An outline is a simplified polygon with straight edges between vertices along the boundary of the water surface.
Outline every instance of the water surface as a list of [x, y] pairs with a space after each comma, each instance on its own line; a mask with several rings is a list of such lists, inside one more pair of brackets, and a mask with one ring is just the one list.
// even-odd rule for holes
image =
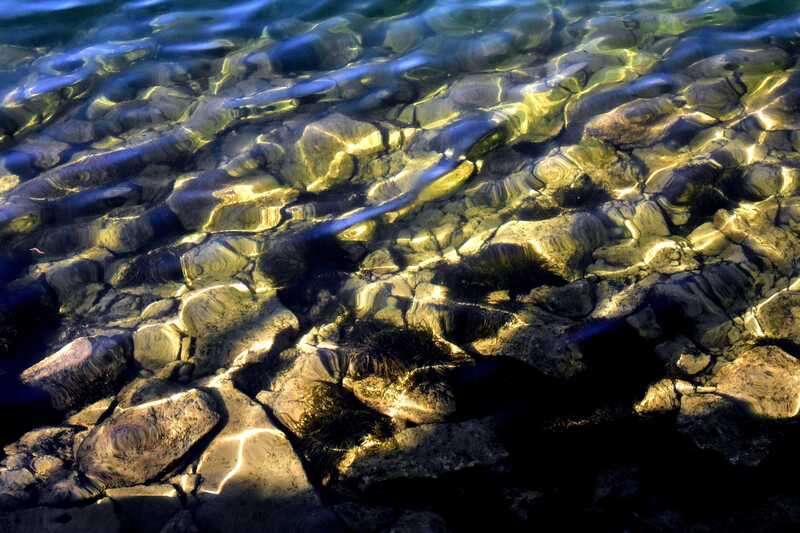
[[[481, 524], [517, 527], [569, 513], [578, 527], [602, 515], [606, 529], [727, 529], [732, 506], [756, 523], [794, 493], [789, 485], [758, 485], [785, 466], [800, 394], [799, 352], [800, 166], [800, 12], [795, 2], [746, 0], [358, 1], [0, 0], [0, 398], [11, 415], [0, 433], [5, 443], [42, 424], [110, 425], [138, 399], [159, 400], [192, 388], [215, 391], [228, 382], [263, 408], [290, 439], [313, 486], [353, 530], [370, 529], [334, 505], [375, 500], [400, 517], [403, 509], [433, 509], [454, 530]], [[375, 489], [370, 450], [416, 428], [458, 435], [477, 420], [495, 428], [514, 468], [493, 463], [498, 448], [449, 467], [407, 487], [391, 476]], [[102, 487], [65, 501], [49, 497], [46, 482], [37, 478], [5, 507], [70, 506], [101, 497]], [[79, 455], [62, 466], [89, 484], [110, 479]], [[716, 484], [709, 493], [680, 484], [708, 461]], [[203, 467], [204, 440], [181, 457], [175, 473]], [[444, 494], [456, 488], [473, 512]], [[586, 439], [596, 442], [596, 454], [584, 457]], [[738, 484], [753, 478], [757, 489], [741, 491]], [[90, 405], [103, 413], [86, 419]]]

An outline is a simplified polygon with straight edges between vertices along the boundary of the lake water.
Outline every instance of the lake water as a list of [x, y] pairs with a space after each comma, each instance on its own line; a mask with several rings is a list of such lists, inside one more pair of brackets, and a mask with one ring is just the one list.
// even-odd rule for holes
[[[768, 481], [792, 467], [800, 389], [800, 11], [797, 2], [745, 0], [326, 1], [322, 0], [0, 0], [0, 404], [5, 412], [0, 442], [7, 445], [0, 475], [0, 530], [69, 523], [157, 531], [171, 518], [171, 531], [303, 530], [469, 530], [476, 526], [511, 529], [547, 524], [604, 530], [782, 530], [798, 515], [797, 491], [790, 482]], [[165, 490], [167, 481], [178, 487], [181, 501], [162, 518], [139, 500]]]

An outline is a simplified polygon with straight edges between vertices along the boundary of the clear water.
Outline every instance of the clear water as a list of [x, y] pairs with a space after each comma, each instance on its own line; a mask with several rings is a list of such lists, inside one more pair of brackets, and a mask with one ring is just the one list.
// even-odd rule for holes
[[[612, 435], [621, 430], [629, 442], [666, 443], [715, 451], [733, 461], [761, 463], [759, 437], [703, 437], [703, 417], [675, 399], [682, 422], [655, 428], [637, 425], [647, 387], [663, 378], [704, 392], [719, 387], [748, 407], [756, 420], [794, 418], [791, 408], [759, 405], [727, 369], [756, 345], [776, 345], [791, 358], [800, 342], [793, 306], [799, 264], [800, 118], [800, 8], [795, 2], [746, 0], [358, 1], [0, 0], [0, 381], [0, 399], [13, 414], [1, 432], [5, 443], [44, 423], [58, 423], [98, 399], [113, 398], [133, 379], [162, 379], [187, 387], [207, 387], [209, 376], [228, 375], [252, 398], [273, 386], [278, 361], [290, 366], [298, 345], [400, 360], [404, 378], [383, 371], [395, 363], [367, 364], [335, 385], [369, 422], [312, 443], [267, 400], [265, 406], [291, 435], [314, 483], [324, 485], [344, 451], [414, 425], [503, 416], [513, 436], [532, 419], [552, 454], [574, 450], [580, 438], [561, 428], [598, 427], [598, 463], [577, 461], [590, 473], [627, 460], [645, 477], [671, 469], [626, 447], [615, 455]], [[124, 372], [99, 385], [91, 368], [56, 402], [54, 387], [31, 378], [31, 367], [82, 337], [114, 339], [127, 354]], [[428, 388], [453, 387], [457, 406], [425, 417], [369, 395], [405, 387], [412, 374]], [[607, 505], [582, 501], [585, 479], [520, 460], [519, 478], [541, 467], [545, 475], [526, 488], [552, 496], [556, 510]], [[454, 356], [455, 377], [418, 353], [386, 356], [371, 335], [388, 335], [387, 353], [422, 336]], [[470, 520], [452, 520], [452, 501], [432, 506], [463, 528]], [[641, 501], [660, 502], [663, 495], [651, 483]], [[384, 380], [363, 389], [351, 383], [371, 377]], [[643, 504], [653, 515], [668, 516], [660, 504]], [[277, 318], [276, 308], [292, 316], [289, 327]], [[706, 525], [721, 526], [712, 505]], [[520, 520], [500, 510], [497, 520]], [[725, 448], [732, 438], [743, 450]]]

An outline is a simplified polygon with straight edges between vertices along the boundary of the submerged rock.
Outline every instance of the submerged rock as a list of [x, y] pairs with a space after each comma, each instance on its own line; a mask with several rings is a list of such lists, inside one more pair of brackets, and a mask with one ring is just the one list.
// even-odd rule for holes
[[355, 397], [369, 407], [387, 416], [401, 420], [406, 420], [418, 424], [441, 422], [456, 411], [456, 403], [453, 390], [443, 379], [448, 369], [443, 365], [439, 367], [420, 367], [396, 379], [374, 376], [353, 380], [345, 379], [344, 387], [351, 389]]
[[676, 390], [675, 382], [669, 379], [663, 379], [649, 387], [643, 399], [633, 407], [638, 414], [648, 414], [663, 413], [677, 410], [680, 406], [679, 396]]
[[582, 352], [570, 330], [573, 323], [551, 316], [531, 317], [530, 322], [523, 320], [516, 320], [502, 327], [495, 336], [480, 340], [472, 344], [473, 348], [483, 355], [492, 356], [503, 356], [521, 360], [545, 375], [561, 378], [572, 378], [585, 370]]
[[733, 400], [740, 402], [753, 416], [778, 419], [795, 417], [800, 411], [800, 362], [776, 346], [760, 346], [748, 350], [741, 354], [732, 362], [721, 366], [714, 376], [712, 382], [716, 384], [718, 392]]
[[613, 110], [592, 119], [585, 127], [585, 136], [594, 137], [604, 140], [621, 147], [647, 146], [654, 143], [662, 138], [668, 130], [679, 119], [679, 103], [669, 96], [663, 96], [650, 99], [640, 99], [624, 104]]
[[193, 283], [204, 282], [224, 281], [232, 278], [248, 264], [247, 260], [230, 247], [220, 240], [211, 240], [188, 251], [181, 256], [181, 266], [185, 278]]
[[24, 468], [19, 468], [15, 469], [6, 469], [0, 470], [0, 509], [4, 509], [22, 507], [32, 501], [35, 493], [36, 483], [36, 479], [30, 471]]
[[213, 400], [208, 394], [195, 389], [168, 397], [138, 405], [123, 410], [91, 430], [77, 450], [77, 463], [82, 472], [108, 487], [120, 487], [136, 485], [153, 480], [169, 466], [184, 456], [194, 444], [215, 427], [220, 418]]
[[246, 318], [249, 311], [252, 311], [255, 306], [253, 296], [248, 287], [241, 283], [235, 283], [226, 285], [218, 285], [192, 292], [182, 302], [179, 316], [181, 328], [191, 336], [209, 336], [223, 332], [229, 327]]
[[673, 340], [667, 341], [656, 346], [656, 353], [667, 363], [686, 376], [692, 376], [701, 372], [707, 368], [711, 362], [711, 356], [699, 350], [688, 338], [680, 336]]
[[51, 505], [60, 506], [81, 504], [97, 498], [101, 492], [98, 487], [74, 470], [74, 449], [85, 434], [77, 426], [52, 426], [31, 431], [25, 434], [16, 442], [5, 447], [6, 457], [0, 465], [0, 508], [12, 509], [33, 505]]
[[316, 530], [335, 531], [342, 528], [334, 514], [323, 506], [308, 479], [298, 456], [284, 433], [270, 422], [264, 409], [227, 383], [215, 390], [227, 415], [225, 424], [200, 457], [196, 471], [202, 480], [197, 490], [198, 503], [195, 514], [204, 531], [221, 532], [261, 529], [288, 531], [303, 531]]
[[145, 368], [156, 370], [179, 358], [181, 347], [181, 338], [179, 333], [173, 326], [165, 324], [154, 324], [141, 327], [133, 335], [133, 351], [134, 359]]
[[355, 170], [355, 158], [372, 155], [384, 149], [381, 132], [371, 124], [364, 122], [359, 122], [340, 114], [333, 114], [305, 127], [302, 134], [293, 149], [295, 161], [286, 174], [291, 180], [312, 192], [324, 191], [350, 178]]
[[362, 492], [380, 491], [393, 483], [430, 482], [450, 474], [467, 473], [471, 470], [486, 470], [498, 474], [507, 467], [508, 453], [485, 421], [471, 420], [462, 423], [422, 425], [399, 432], [386, 442], [364, 446], [351, 451], [340, 463], [339, 468], [343, 482], [352, 484]]
[[499, 228], [493, 238], [486, 243], [480, 252], [481, 266], [487, 269], [508, 270], [537, 266], [552, 274], [569, 281], [574, 281], [582, 275], [583, 268], [594, 250], [605, 242], [607, 238], [606, 229], [598, 218], [588, 213], [580, 213], [561, 216], [541, 221], [513, 221], [505, 224]]
[[22, 382], [47, 393], [54, 408], [64, 411], [87, 404], [113, 391], [116, 385], [128, 367], [131, 355], [130, 340], [118, 337], [98, 336], [96, 337], [83, 337], [71, 342], [52, 355], [24, 371], [20, 377]]
[[767, 337], [775, 339], [785, 339], [800, 344], [800, 293], [793, 291], [782, 291], [757, 307], [756, 317], [762, 330]]
[[333, 350], [308, 346], [302, 346], [284, 351], [281, 356], [285, 363], [272, 379], [268, 389], [261, 391], [257, 397], [259, 401], [270, 407], [276, 418], [293, 433], [302, 435], [302, 421], [315, 407], [312, 401], [318, 384], [323, 383], [337, 384], [344, 378], [347, 368], [346, 361]]
[[798, 290], [800, 267], [800, 75], [796, 66], [798, 21], [789, 2], [654, 0], [643, 2], [284, 2], [277, 6], [241, 1], [196, 12], [105, 4], [100, 11], [70, 5], [65, 20], [100, 17], [73, 40], [62, 23], [26, 28], [28, 17], [3, 19], [11, 36], [37, 45], [0, 45], [0, 146], [0, 405], [5, 415], [0, 483], [0, 531], [107, 531], [180, 533], [264, 530], [434, 531], [480, 529], [651, 530], [749, 529], [739, 515], [775, 511], [792, 481], [765, 482], [791, 464], [800, 405]]

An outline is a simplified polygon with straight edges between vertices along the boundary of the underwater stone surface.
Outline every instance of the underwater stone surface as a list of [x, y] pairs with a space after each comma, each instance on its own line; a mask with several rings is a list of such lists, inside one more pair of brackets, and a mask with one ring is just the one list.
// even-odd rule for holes
[[80, 470], [89, 477], [108, 487], [130, 486], [150, 481], [174, 461], [181, 458], [195, 443], [215, 426], [220, 418], [207, 394], [195, 389], [123, 409], [90, 431], [75, 452]]
[[0, 445], [0, 531], [104, 531], [174, 533], [229, 531], [445, 531], [559, 529], [614, 531], [783, 531], [800, 524], [800, 496], [794, 480], [800, 405], [800, 80], [797, 8], [790, 2], [727, 0], [434, 2], [87, 2], [0, 4], [0, 175]]

